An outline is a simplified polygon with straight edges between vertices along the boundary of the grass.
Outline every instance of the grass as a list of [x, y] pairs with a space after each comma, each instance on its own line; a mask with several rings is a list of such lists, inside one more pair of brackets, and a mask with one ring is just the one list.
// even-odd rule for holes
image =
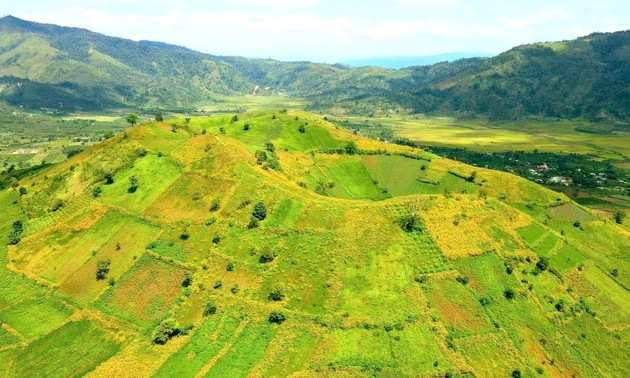
[[36, 336], [40, 336], [47, 333], [67, 319], [73, 312], [68, 308], [60, 303], [47, 298], [32, 300], [27, 300], [16, 305], [0, 311], [0, 322], [7, 324], [25, 338], [31, 338]]
[[114, 341], [101, 330], [86, 320], [69, 323], [42, 338], [37, 340], [25, 347], [15, 350], [0, 352], [0, 365], [4, 366], [4, 372], [9, 376], [54, 377], [81, 376], [88, 373], [101, 363], [117, 353], [121, 345]]
[[97, 308], [137, 324], [144, 329], [154, 326], [165, 314], [181, 291], [184, 278], [184, 270], [144, 254], [139, 260], [116, 284], [101, 296], [96, 304]]
[[228, 314], [218, 314], [207, 319], [195, 332], [188, 343], [170, 357], [159, 369], [155, 374], [156, 377], [172, 377], [174, 374], [182, 377], [195, 377], [210, 361], [232, 338], [241, 320]]
[[[628, 233], [623, 229], [570, 203], [567, 197], [513, 176], [440, 158], [417, 149], [365, 139], [328, 123], [314, 115], [276, 107], [271, 111], [238, 112], [239, 120], [230, 124], [231, 112], [215, 117], [138, 125], [83, 154], [19, 179], [29, 193], [22, 196], [10, 189], [0, 192], [0, 245], [0, 364], [10, 376], [23, 375], [40, 363], [42, 375], [81, 376], [97, 367], [97, 375], [135, 374], [165, 376], [437, 376], [508, 375], [518, 367], [526, 377], [542, 371], [549, 376], [615, 376], [627, 372], [620, 362], [628, 339]], [[153, 345], [149, 337], [160, 321], [171, 316], [183, 326], [194, 325], [189, 334], [173, 338], [164, 345]], [[280, 170], [262, 168], [253, 154], [272, 141]], [[5, 246], [14, 220], [24, 220], [27, 229], [18, 245]], [[316, 152], [350, 143], [377, 155]], [[268, 212], [257, 228], [248, 228], [254, 204], [263, 202]], [[96, 263], [104, 258], [112, 261], [106, 280], [96, 280]], [[549, 270], [535, 274], [536, 252], [550, 258]], [[280, 325], [267, 322], [271, 311], [282, 311], [288, 319]], [[399, 221], [413, 214], [415, 228], [404, 232]], [[210, 301], [217, 306], [217, 314], [203, 316], [204, 306]], [[138, 177], [138, 191], [127, 193], [130, 175]], [[63, 198], [64, 206], [53, 213], [50, 209], [52, 198]], [[115, 172], [113, 185], [103, 185], [105, 171]], [[269, 294], [277, 289], [282, 293], [277, 302]], [[91, 196], [95, 187], [103, 189], [99, 198]], [[619, 349], [604, 357], [610, 344]], [[186, 272], [193, 284], [183, 287]], [[411, 159], [400, 154], [409, 154], [426, 160]], [[563, 299], [563, 312], [554, 307]]]

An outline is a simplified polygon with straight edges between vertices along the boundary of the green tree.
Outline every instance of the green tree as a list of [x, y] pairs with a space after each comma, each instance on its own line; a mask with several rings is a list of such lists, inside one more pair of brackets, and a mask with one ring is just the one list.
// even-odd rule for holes
[[269, 322], [274, 323], [280, 324], [286, 320], [286, 316], [282, 312], [278, 311], [272, 311], [269, 317]]
[[623, 224], [624, 220], [626, 217], [626, 212], [621, 209], [619, 209], [615, 211], [614, 215], [614, 219], [617, 224]]
[[204, 308], [203, 315], [203, 316], [207, 316], [215, 314], [217, 310], [217, 306], [213, 303], [215, 302], [207, 302]]
[[244, 123], [243, 130], [245, 131], [249, 131], [250, 129], [250, 125], [246, 123], [245, 125]]
[[345, 152], [349, 155], [353, 155], [359, 152], [357, 145], [353, 142], [348, 142], [344, 148]]
[[27, 189], [24, 187], [19, 187], [19, 195], [22, 196], [27, 194]]
[[304, 125], [300, 125], [298, 131], [301, 133], [305, 133], [306, 131], [306, 129]]
[[274, 301], [281, 301], [284, 299], [285, 295], [281, 289], [279, 288], [275, 288], [269, 293], [268, 298], [269, 300]]
[[163, 116], [162, 112], [157, 112], [155, 115], [155, 121], [159, 122], [163, 122], [164, 119]]
[[13, 245], [18, 244], [21, 239], [24, 230], [24, 226], [22, 221], [18, 220], [18, 221], [13, 222], [12, 227], [9, 233], [9, 244]]
[[257, 163], [259, 165], [267, 161], [268, 160], [268, 156], [266, 152], [262, 150], [258, 150], [255, 152], [255, 156]]
[[265, 219], [267, 215], [267, 213], [266, 208], [262, 202], [258, 202], [254, 207], [253, 209], [252, 216], [256, 218], [261, 221]]
[[161, 322], [156, 330], [153, 335], [153, 343], [162, 345], [165, 344], [172, 338], [182, 333], [182, 330], [176, 320], [172, 318], [168, 318]]
[[129, 124], [131, 124], [132, 128], [137, 122], [139, 117], [137, 113], [129, 113], [126, 119]]
[[107, 259], [101, 259], [97, 261], [96, 278], [98, 280], [104, 280], [109, 272], [111, 263], [111, 260]]
[[129, 179], [129, 184], [128, 193], [134, 193], [137, 191], [138, 185], [138, 181], [135, 175], [131, 175]]
[[12, 177], [11, 178], [11, 182], [10, 186], [15, 190], [19, 185], [19, 183], [17, 179], [18, 178]]

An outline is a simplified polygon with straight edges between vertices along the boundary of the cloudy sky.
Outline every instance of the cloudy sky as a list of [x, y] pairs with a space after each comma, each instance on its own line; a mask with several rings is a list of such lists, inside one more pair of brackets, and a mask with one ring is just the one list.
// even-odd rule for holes
[[3, 2], [0, 12], [34, 21], [87, 28], [105, 34], [138, 40], [143, 39], [160, 41], [181, 45], [211, 54], [295, 60], [306, 60], [332, 63], [354, 58], [381, 56], [418, 56], [454, 52], [475, 52], [498, 53], [522, 43], [571, 39], [597, 31], [613, 31], [630, 29], [630, 2], [619, 0], [526, 0], [281, 0], [219, 0], [207, 1], [177, 0], [23, 0]]

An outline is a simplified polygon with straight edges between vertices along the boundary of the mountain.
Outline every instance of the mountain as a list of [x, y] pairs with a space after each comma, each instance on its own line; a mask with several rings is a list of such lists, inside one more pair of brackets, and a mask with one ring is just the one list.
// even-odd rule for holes
[[477, 57], [489, 57], [493, 55], [481, 52], [454, 52], [435, 55], [417, 56], [393, 56], [371, 57], [352, 59], [341, 62], [342, 63], [354, 67], [359, 67], [374, 66], [389, 69], [400, 69], [415, 66], [433, 65], [434, 64], [444, 62], [450, 62], [462, 59]]
[[312, 114], [297, 111], [258, 112], [140, 124], [59, 164], [26, 175], [12, 188], [0, 191], [0, 364], [3, 376], [230, 376], [629, 376], [630, 302], [630, 233], [559, 194], [512, 175], [464, 165], [410, 147], [387, 144], [357, 136]]
[[252, 93], [258, 86], [258, 94], [284, 93], [311, 101], [310, 110], [363, 115], [398, 113], [419, 113], [465, 117], [485, 117], [497, 120], [508, 120], [527, 117], [582, 118], [598, 121], [627, 123], [630, 73], [630, 32], [597, 33], [570, 41], [523, 45], [491, 58], [473, 58], [394, 70], [375, 67], [353, 68], [347, 66], [214, 56], [163, 43], [142, 41], [138, 42], [106, 36], [86, 30], [34, 23], [8, 16], [0, 19], [0, 99], [16, 105], [69, 111], [84, 109], [99, 110], [117, 108], [157, 108], [187, 111], [223, 95]]

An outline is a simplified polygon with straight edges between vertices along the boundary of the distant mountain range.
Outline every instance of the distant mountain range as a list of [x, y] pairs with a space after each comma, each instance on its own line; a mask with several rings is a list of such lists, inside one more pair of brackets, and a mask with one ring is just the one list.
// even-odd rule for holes
[[373, 67], [354, 68], [341, 64], [335, 65], [215, 56], [159, 42], [135, 41], [111, 37], [81, 29], [35, 23], [8, 16], [0, 19], [0, 100], [28, 108], [50, 108], [58, 110], [102, 110], [116, 108], [154, 108], [187, 110], [222, 95], [251, 93], [256, 86], [264, 89], [258, 94], [282, 93], [311, 100], [311, 110], [367, 115], [397, 112], [463, 116], [479, 116], [502, 120], [529, 117], [585, 118], [599, 121], [626, 122], [630, 117], [630, 32], [597, 33], [571, 41], [523, 45], [491, 58], [472, 58], [395, 70]]
[[478, 57], [490, 57], [494, 55], [482, 52], [454, 52], [435, 55], [417, 56], [392, 56], [370, 57], [351, 59], [342, 62], [340, 63], [355, 67], [363, 67], [372, 66], [390, 69], [399, 69], [416, 66], [430, 65], [443, 62], [450, 62], [463, 59]]

